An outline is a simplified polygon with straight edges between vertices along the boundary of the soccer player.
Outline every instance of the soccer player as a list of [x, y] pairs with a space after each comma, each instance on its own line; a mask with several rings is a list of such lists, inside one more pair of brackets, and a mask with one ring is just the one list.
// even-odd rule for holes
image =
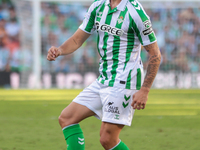
[[[67, 150], [84, 150], [85, 143], [83, 133], [78, 123], [87, 117], [94, 116], [102, 120], [100, 132], [100, 142], [105, 150], [130, 150], [119, 138], [119, 134], [125, 125], [130, 126], [135, 109], [144, 109], [148, 98], [148, 94], [158, 70], [161, 58], [161, 55], [157, 44], [155, 35], [149, 18], [140, 3], [136, 0], [96, 0], [90, 7], [82, 23], [75, 33], [59, 47], [51, 47], [48, 52], [47, 59], [50, 61], [54, 61], [58, 56], [65, 55], [72, 53], [79, 48], [90, 35], [96, 30], [98, 34], [97, 43], [97, 47], [100, 57], [99, 70], [100, 74], [97, 80], [95, 81], [81, 92], [61, 113], [59, 117], [59, 122], [63, 132], [67, 145]], [[149, 55], [148, 65], [146, 75], [143, 81], [143, 67], [140, 56], [141, 46], [142, 44]]]

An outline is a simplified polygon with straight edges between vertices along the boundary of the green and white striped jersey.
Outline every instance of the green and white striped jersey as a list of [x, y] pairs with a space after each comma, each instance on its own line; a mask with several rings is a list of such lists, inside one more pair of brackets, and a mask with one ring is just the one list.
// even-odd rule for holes
[[152, 28], [150, 20], [148, 16], [141, 5], [137, 0], [122, 0], [119, 5], [115, 8], [111, 10], [110, 4], [110, 0], [96, 0], [90, 7], [82, 23], [79, 28], [87, 33], [92, 34], [96, 30], [98, 34], [97, 41], [97, 46], [99, 54], [101, 57], [99, 65], [99, 69], [100, 75], [98, 81], [105, 85], [129, 89], [135, 89], [139, 90], [141, 86], [143, 78], [143, 67], [140, 56], [141, 48], [141, 44], [144, 46], [155, 42], [156, 38]]

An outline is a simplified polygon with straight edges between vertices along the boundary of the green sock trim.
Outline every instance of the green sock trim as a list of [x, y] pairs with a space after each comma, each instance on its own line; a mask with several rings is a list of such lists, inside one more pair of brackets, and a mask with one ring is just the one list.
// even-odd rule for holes
[[120, 142], [120, 143], [113, 148], [109, 150], [130, 150], [126, 145], [126, 144], [121, 141]]
[[65, 139], [66, 140], [71, 136], [75, 134], [83, 133], [81, 129], [79, 124], [75, 124], [75, 125], [70, 126], [64, 129], [63, 132]]
[[63, 132], [67, 145], [67, 150], [85, 150], [85, 141], [82, 130], [81, 129], [79, 125], [80, 124], [76, 124], [65, 128], [64, 130], [63, 128]]

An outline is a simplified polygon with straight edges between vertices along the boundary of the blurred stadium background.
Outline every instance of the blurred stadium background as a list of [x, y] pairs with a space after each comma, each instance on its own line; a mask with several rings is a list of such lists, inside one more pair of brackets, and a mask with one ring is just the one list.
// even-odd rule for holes
[[[83, 45], [78, 51], [68, 56], [59, 57], [55, 62], [48, 62], [46, 59], [48, 49], [52, 46], [58, 46], [71, 36], [81, 23], [83, 19], [88, 7], [92, 2], [92, 0], [58, 0], [0, 0], [0, 87], [17, 89], [22, 88], [34, 89], [37, 88], [43, 88], [47, 89], [52, 88], [66, 89], [75, 88], [83, 88], [93, 81], [98, 75], [98, 63], [99, 57], [96, 48], [96, 35], [92, 35]], [[155, 88], [200, 88], [200, 2], [197, 0], [184, 1], [186, 0], [176, 0], [172, 1], [166, 0], [139, 0], [142, 4], [150, 17], [157, 36], [158, 42], [162, 55], [162, 61], [159, 72], [153, 86]], [[144, 67], [146, 70], [148, 57], [146, 51], [142, 50], [141, 56], [144, 63]]]

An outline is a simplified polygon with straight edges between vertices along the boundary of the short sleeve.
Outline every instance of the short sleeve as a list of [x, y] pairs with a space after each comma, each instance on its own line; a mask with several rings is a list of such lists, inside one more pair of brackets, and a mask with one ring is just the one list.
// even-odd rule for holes
[[89, 8], [82, 23], [79, 27], [79, 28], [87, 33], [92, 34], [95, 30], [96, 29], [95, 24], [95, 20], [96, 12], [100, 3], [99, 1], [95, 1]]
[[149, 17], [144, 10], [140, 3], [135, 0], [136, 1], [132, 2], [134, 9], [135, 7], [134, 12], [131, 16], [132, 16], [133, 29], [135, 32], [141, 44], [144, 46], [148, 45], [155, 42], [156, 41], [156, 37], [152, 27], [152, 25]]

